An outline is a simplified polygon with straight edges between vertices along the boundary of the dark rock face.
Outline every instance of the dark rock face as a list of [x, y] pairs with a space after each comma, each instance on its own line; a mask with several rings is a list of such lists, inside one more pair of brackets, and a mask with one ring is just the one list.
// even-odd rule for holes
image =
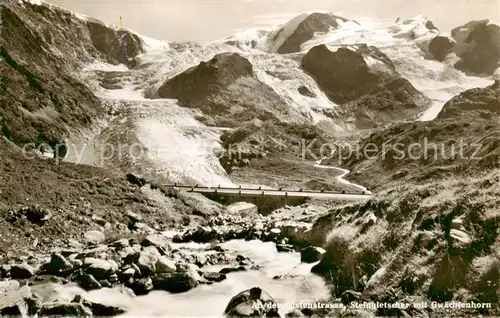
[[209, 119], [208, 125], [228, 127], [238, 127], [243, 122], [257, 118], [264, 121], [275, 118], [281, 114], [286, 114], [290, 112], [290, 108], [273, 89], [253, 77], [253, 67], [247, 59], [235, 53], [225, 53], [216, 55], [211, 61], [202, 62], [198, 65], [187, 70], [164, 83], [158, 90], [159, 97], [166, 98], [177, 98], [183, 106], [200, 109]]
[[264, 123], [258, 120], [254, 120], [245, 123], [237, 129], [224, 133], [221, 137], [225, 152], [218, 158], [224, 169], [229, 173], [236, 167], [242, 167], [247, 166], [250, 160], [262, 158], [274, 154], [278, 155], [284, 151], [297, 156], [301, 154], [301, 147], [304, 142], [307, 146], [312, 142], [311, 151], [318, 151], [322, 144], [329, 141], [327, 134], [316, 126], [305, 124], [293, 124], [279, 123], [271, 120]]
[[309, 263], [313, 263], [318, 261], [320, 260], [323, 253], [318, 248], [311, 246], [310, 246], [301, 250], [301, 262]]
[[453, 40], [448, 37], [442, 36], [437, 36], [430, 42], [428, 50], [432, 57], [439, 61], [443, 61], [447, 55], [453, 51], [454, 44]]
[[326, 252], [321, 259], [320, 262], [311, 268], [311, 272], [330, 278], [335, 286], [335, 293], [338, 298], [345, 290], [354, 289], [354, 283], [353, 278], [356, 274], [354, 271], [356, 265], [353, 260], [352, 253], [349, 249], [348, 243], [344, 240], [339, 238], [331, 241], [327, 247]]
[[92, 43], [96, 49], [106, 57], [107, 61], [116, 64], [122, 63], [122, 44], [121, 37], [123, 37], [124, 54], [126, 65], [132, 67], [136, 65], [134, 58], [143, 51], [142, 46], [142, 40], [137, 35], [125, 30], [116, 31], [104, 25], [101, 21], [90, 19], [87, 24], [90, 32]]
[[434, 24], [431, 20], [428, 20], [425, 25], [427, 29], [431, 30], [435, 30], [439, 31], [439, 30]]
[[500, 84], [498, 80], [494, 85], [489, 86], [485, 88], [476, 88], [465, 91], [449, 100], [443, 107], [437, 117], [439, 119], [464, 117], [471, 118], [475, 118], [496, 119], [500, 114]]
[[339, 25], [338, 20], [345, 21], [348, 20], [330, 13], [312, 13], [299, 24], [297, 28], [285, 41], [278, 49], [277, 53], [283, 54], [299, 52], [302, 44], [313, 38], [314, 32], [326, 32], [330, 30], [330, 28], [337, 28]]
[[255, 287], [241, 292], [232, 298], [229, 302], [224, 312], [227, 317], [280, 317], [277, 304], [268, 294], [258, 287]]
[[[45, 143], [53, 149], [58, 147], [60, 157], [64, 157], [66, 151], [64, 141], [68, 133], [67, 128], [87, 127], [94, 119], [106, 113], [100, 101], [84, 84], [73, 75], [84, 64], [94, 59], [98, 59], [105, 55], [106, 60], [114, 59], [119, 61], [121, 47], [116, 31], [106, 28], [97, 22], [80, 20], [70, 13], [62, 9], [54, 9], [45, 4], [35, 5], [28, 2], [8, 1], [2, 8], [2, 24], [0, 40], [0, 134], [19, 145], [33, 142], [35, 147]], [[128, 58], [135, 56], [141, 50], [137, 35], [128, 34], [125, 39]]]
[[316, 94], [310, 90], [305, 85], [304, 87], [303, 85], [298, 88], [298, 92], [302, 95], [313, 98], [317, 97], [316, 96]]
[[314, 79], [331, 100], [339, 104], [346, 104], [346, 108], [354, 113], [359, 128], [369, 128], [377, 125], [382, 122], [401, 120], [413, 117], [422, 112], [427, 100], [409, 81], [403, 78], [398, 74], [392, 61], [376, 47], [364, 45], [353, 46], [340, 48], [335, 52], [330, 51], [325, 45], [319, 45], [311, 49], [302, 59], [302, 66]]
[[126, 176], [128, 182], [129, 182], [140, 187], [144, 186], [146, 184], [146, 180], [142, 177], [132, 173], [128, 173]]
[[216, 55], [212, 60], [206, 62], [202, 62], [197, 66], [191, 68], [169, 80], [159, 88], [158, 93], [161, 98], [175, 98], [184, 104], [189, 105], [196, 104], [196, 102], [232, 84], [238, 79], [242, 77], [249, 77], [253, 76], [253, 68], [248, 60], [236, 53], [225, 53]]
[[493, 24], [489, 24], [489, 20], [483, 20], [479, 21], [472, 21], [462, 26], [457, 27], [450, 32], [457, 43], [453, 51], [462, 59], [456, 63], [455, 67], [460, 70], [480, 74], [491, 75], [500, 65], [500, 26]]
[[[395, 68], [392, 62], [381, 52], [376, 47], [361, 46], [355, 51], [348, 48], [340, 48], [335, 52], [330, 51], [325, 45], [320, 45], [311, 49], [304, 57], [302, 61], [303, 68], [312, 75], [321, 87], [334, 102], [339, 103], [345, 103], [355, 100], [371, 91], [383, 77], [387, 77], [391, 75], [395, 72]], [[373, 56], [379, 63], [383, 73], [384, 70], [389, 74], [385, 76], [380, 72], [372, 71], [365, 59], [365, 56]]]

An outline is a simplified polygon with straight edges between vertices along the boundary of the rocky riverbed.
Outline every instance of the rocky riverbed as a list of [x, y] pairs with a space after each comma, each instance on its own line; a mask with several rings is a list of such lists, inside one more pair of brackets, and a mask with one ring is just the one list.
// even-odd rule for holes
[[[270, 254], [300, 255], [299, 259], [293, 259], [292, 264], [297, 261], [306, 265], [319, 261], [324, 251], [294, 237], [290, 230], [296, 226], [284, 225], [286, 211], [289, 215], [292, 208], [284, 208], [280, 219], [277, 214], [264, 218], [255, 213], [251, 218], [238, 216], [222, 216], [215, 218], [208, 226], [192, 228], [182, 233], [160, 232], [152, 229], [136, 214], [128, 212], [129, 226], [134, 229], [130, 238], [107, 238], [103, 232], [96, 230], [84, 232], [84, 241], [67, 240], [65, 246], [53, 249], [50, 253], [9, 260], [0, 267], [2, 298], [0, 305], [2, 315], [22, 315], [26, 313], [44, 315], [88, 315], [106, 316], [126, 313], [127, 308], [119, 305], [112, 305], [77, 293], [68, 298], [68, 293], [57, 294], [48, 290], [74, 286], [86, 292], [107, 289], [124, 293], [129, 297], [144, 296], [154, 291], [163, 291], [173, 294], [185, 293], [201, 286], [222, 283], [233, 273], [252, 272], [251, 277], [260, 271], [262, 266], [269, 267], [259, 254], [271, 249]], [[285, 280], [293, 273], [275, 271], [280, 267], [271, 266], [276, 273], [268, 279]], [[254, 257], [248, 257], [243, 249], [239, 255], [237, 246], [245, 247], [249, 242], [254, 245]], [[327, 297], [328, 293], [324, 283], [319, 283], [323, 288], [323, 296]], [[310, 266], [298, 276], [310, 275]], [[314, 216], [304, 210], [302, 218]], [[245, 204], [247, 214], [249, 204]], [[323, 281], [316, 276], [316, 281]]]

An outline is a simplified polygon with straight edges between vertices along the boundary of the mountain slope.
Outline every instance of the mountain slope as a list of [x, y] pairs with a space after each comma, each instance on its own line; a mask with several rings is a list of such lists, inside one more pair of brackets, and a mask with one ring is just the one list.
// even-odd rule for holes
[[[68, 147], [67, 141], [84, 129], [110, 118], [110, 102], [95, 94], [94, 81], [86, 79], [84, 69], [90, 63], [118, 63], [120, 48], [114, 46], [118, 38], [117, 31], [97, 20], [87, 19], [45, 3], [39, 5], [29, 2], [7, 1], [2, 9], [2, 35], [0, 39], [0, 79], [0, 120], [2, 127], [0, 134], [0, 225], [2, 254], [14, 255], [25, 248], [36, 250], [51, 248], [69, 239], [80, 240], [86, 230], [101, 229], [108, 235], [129, 235], [127, 209], [140, 215], [148, 215], [152, 226], [166, 222], [162, 227], [178, 226], [198, 219], [203, 222], [203, 217], [186, 217], [190, 214], [212, 213], [203, 207], [191, 208], [197, 204], [195, 199], [169, 197], [164, 190], [144, 189], [128, 182], [125, 173], [130, 166], [121, 166], [111, 162], [104, 162], [108, 170], [82, 164], [82, 150], [88, 150], [90, 144], [87, 139], [82, 148]], [[52, 218], [42, 227], [25, 221], [21, 212], [34, 206], [52, 211]], [[142, 40], [136, 35], [127, 31], [126, 52], [131, 67], [135, 64], [134, 59], [142, 49]], [[104, 218], [113, 227], [104, 229], [93, 221], [92, 216]], [[77, 153], [70, 153], [71, 157], [77, 157], [76, 163], [62, 162], [69, 149]], [[50, 152], [50, 147], [55, 148], [56, 159], [41, 156], [39, 152]], [[95, 161], [112, 160], [106, 153]], [[13, 224], [9, 218], [13, 213], [20, 219]], [[170, 210], [169, 217], [162, 216], [166, 208]]]
[[[57, 281], [77, 283], [86, 289], [98, 289], [107, 296], [116, 287], [126, 287], [152, 304], [138, 306], [138, 313], [162, 314], [166, 302], [177, 307], [184, 296], [168, 294], [198, 288], [206, 304], [212, 305], [226, 296], [227, 286], [241, 288], [240, 282], [283, 286], [294, 281], [286, 275], [289, 267], [303, 275], [311, 270], [324, 278], [306, 275], [303, 294], [317, 295], [309, 280], [317, 279], [331, 293], [323, 300], [338, 303], [352, 300], [405, 301], [478, 301], [498, 303], [498, 170], [499, 148], [498, 112], [499, 86], [488, 78], [471, 77], [455, 69], [452, 62], [429, 61], [421, 50], [438, 32], [426, 18], [377, 24], [361, 24], [328, 14], [303, 14], [286, 25], [266, 31], [247, 32], [207, 45], [158, 41], [129, 32], [125, 33], [127, 61], [121, 66], [120, 34], [114, 27], [44, 4], [10, 1], [2, 12], [0, 118], [3, 127], [0, 142], [0, 290], [11, 281], [29, 276], [28, 285], [47, 278], [46, 273], [62, 276]], [[343, 180], [349, 171], [337, 168], [339, 161], [327, 155], [340, 156], [342, 166], [353, 171], [348, 177], [372, 188], [375, 197], [365, 202], [344, 205], [334, 201], [310, 200], [298, 207], [287, 206], [266, 216], [259, 215], [264, 209], [293, 202], [271, 199], [256, 206], [241, 204], [227, 208], [198, 194], [164, 189], [163, 183], [270, 186], [357, 191], [364, 188]], [[219, 242], [237, 238], [268, 240], [272, 250], [264, 269], [254, 267], [253, 258], [260, 258], [263, 250], [229, 253]], [[404, 310], [320, 310], [319, 316], [377, 315], [428, 315], [415, 308]], [[30, 142], [71, 145], [64, 162], [21, 148]], [[83, 303], [35, 304], [31, 310], [84, 309], [91, 304]], [[434, 113], [426, 113], [426, 121], [409, 121], [429, 106], [425, 97], [432, 99]], [[318, 264], [301, 264], [296, 249], [311, 254]], [[414, 144], [438, 158], [409, 155]], [[460, 317], [481, 313], [498, 315], [497, 307], [487, 311], [456, 311]], [[206, 308], [188, 295], [189, 305], [202, 316]], [[187, 234], [168, 239], [162, 231], [187, 229]], [[120, 309], [92, 306], [95, 315]], [[466, 148], [458, 157], [449, 156], [462, 141]], [[0, 314], [13, 311], [18, 304], [6, 308], [0, 300]], [[424, 142], [444, 146], [444, 155]], [[207, 265], [224, 266], [222, 272], [214, 273]], [[186, 240], [210, 244], [173, 245]], [[241, 198], [217, 198], [218, 202], [233, 202]], [[350, 145], [358, 152], [335, 151]], [[400, 144], [406, 155], [401, 159], [397, 148]], [[309, 244], [326, 247], [325, 255], [319, 250]], [[315, 310], [310, 308], [302, 313], [311, 317]], [[290, 284], [290, 294], [300, 288]], [[450, 314], [438, 309], [430, 314]], [[70, 287], [57, 283], [55, 289]], [[41, 288], [45, 297], [51, 289]]]
[[419, 185], [405, 182], [392, 184], [392, 188], [381, 192], [368, 202], [332, 209], [315, 222], [308, 240], [314, 244], [326, 248], [326, 254], [312, 270], [335, 284], [335, 295], [354, 295], [354, 301], [368, 301], [413, 303], [434, 301], [440, 303], [449, 302], [488, 303], [492, 308], [472, 309], [448, 309], [430, 306], [427, 310], [418, 308], [394, 309], [385, 308], [373, 309], [347, 309], [359, 315], [367, 311], [384, 316], [411, 314], [418, 317], [427, 315], [428, 309], [434, 316], [470, 317], [482, 314], [491, 318], [499, 314], [500, 241], [498, 231], [500, 196], [498, 184], [500, 180], [497, 173], [492, 172], [483, 177], [453, 178], [429, 182]]
[[[500, 93], [498, 82], [488, 87], [468, 90], [453, 98], [445, 104], [435, 120], [427, 122], [404, 123], [382, 130], [375, 132], [360, 142], [359, 146], [354, 149], [345, 150], [343, 164], [348, 168], [354, 171], [359, 171], [351, 177], [358, 182], [365, 182], [370, 186], [381, 186], [392, 180], [410, 180], [423, 182], [429, 179], [436, 179], [461, 175], [473, 176], [498, 168], [500, 152], [500, 129], [498, 125], [498, 116]], [[374, 175], [380, 176], [374, 179]]]
[[443, 61], [447, 55], [454, 53], [459, 59], [454, 63], [454, 67], [465, 72], [486, 76], [491, 75], [500, 67], [500, 27], [492, 23], [488, 20], [481, 20], [479, 21], [471, 21], [461, 26], [459, 26], [451, 30], [451, 36], [438, 36], [430, 41], [428, 48], [433, 58]]
[[[301, 45], [313, 38], [314, 34], [318, 32], [327, 32], [338, 27], [343, 22], [347, 21], [347, 19], [337, 16], [331, 13], [321, 13], [315, 12], [303, 17], [299, 15], [296, 19], [292, 19], [293, 23], [288, 23], [274, 36], [273, 40], [275, 41], [281, 37], [283, 41], [277, 50], [277, 53], [284, 54], [299, 52], [301, 51]], [[298, 19], [302, 20], [295, 27], [295, 20], [299, 20]], [[296, 28], [290, 33], [292, 27]]]
[[389, 123], [393, 120], [411, 119], [425, 110], [428, 103], [427, 99], [406, 79], [399, 75], [392, 61], [376, 47], [361, 44], [361, 45], [341, 47], [334, 52], [330, 51], [325, 45], [315, 46], [309, 50], [302, 60], [302, 67], [314, 77], [319, 85], [333, 101], [339, 104], [345, 104], [344, 108], [354, 114], [356, 126], [361, 129], [366, 128], [371, 128]]
[[[54, 8], [47, 4], [36, 5], [29, 2], [7, 1], [2, 9], [2, 35], [0, 39], [0, 52], [2, 59], [0, 63], [1, 76], [0, 113], [3, 135], [20, 145], [32, 142], [36, 144], [45, 143], [53, 147], [57, 144], [62, 145], [70, 130], [88, 126], [106, 112], [101, 102], [93, 93], [75, 74], [84, 64], [96, 59], [113, 60], [117, 64], [120, 50], [117, 31], [107, 28], [99, 21], [81, 19], [69, 12]], [[139, 38], [127, 32], [126, 43], [127, 57], [131, 59], [141, 51]]]

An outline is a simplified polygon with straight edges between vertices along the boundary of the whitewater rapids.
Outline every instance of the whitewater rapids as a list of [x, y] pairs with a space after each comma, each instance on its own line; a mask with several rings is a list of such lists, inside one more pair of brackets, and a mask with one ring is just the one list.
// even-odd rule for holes
[[[46, 301], [55, 299], [71, 301], [75, 295], [79, 294], [89, 301], [95, 301], [103, 304], [118, 306], [128, 311], [121, 317], [162, 317], [166, 318], [187, 317], [223, 317], [223, 312], [228, 302], [233, 296], [242, 291], [254, 287], [260, 287], [272, 296], [278, 305], [280, 314], [283, 315], [292, 310], [295, 303], [314, 303], [318, 301], [328, 299], [330, 292], [323, 279], [310, 273], [310, 269], [314, 264], [300, 263], [300, 253], [278, 253], [275, 244], [270, 242], [234, 240], [220, 245], [231, 254], [235, 256], [241, 254], [253, 260], [262, 269], [229, 273], [224, 281], [208, 285], [201, 285], [185, 293], [176, 294], [160, 291], [152, 291], [148, 295], [133, 297], [117, 289], [104, 288], [87, 292], [74, 284], [63, 285], [54, 284], [34, 285], [33, 292], [43, 295]], [[196, 250], [201, 250], [207, 246], [201, 244], [186, 243], [182, 244], [174, 244], [174, 248], [184, 248]], [[203, 269], [217, 271], [224, 266], [211, 266]], [[274, 275], [290, 275], [280, 279], [273, 279]]]

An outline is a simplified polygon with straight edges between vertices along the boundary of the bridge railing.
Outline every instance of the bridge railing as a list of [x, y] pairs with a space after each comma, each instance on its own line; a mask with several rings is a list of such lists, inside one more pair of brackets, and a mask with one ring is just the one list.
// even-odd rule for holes
[[170, 188], [182, 188], [189, 189], [193, 191], [196, 189], [204, 189], [208, 190], [212, 189], [216, 192], [220, 191], [229, 190], [254, 191], [277, 192], [282, 192], [286, 193], [290, 192], [295, 193], [300, 192], [306, 194], [318, 193], [331, 194], [361, 195], [371, 195], [371, 193], [363, 192], [352, 192], [342, 191], [338, 192], [334, 191], [316, 190], [305, 190], [301, 188], [299, 189], [282, 189], [284, 188], [273, 189], [260, 187], [256, 188], [251, 188], [239, 186], [237, 187], [224, 187], [219, 185], [212, 187], [208, 186], [192, 185], [170, 184], [164, 184], [165, 187]]

